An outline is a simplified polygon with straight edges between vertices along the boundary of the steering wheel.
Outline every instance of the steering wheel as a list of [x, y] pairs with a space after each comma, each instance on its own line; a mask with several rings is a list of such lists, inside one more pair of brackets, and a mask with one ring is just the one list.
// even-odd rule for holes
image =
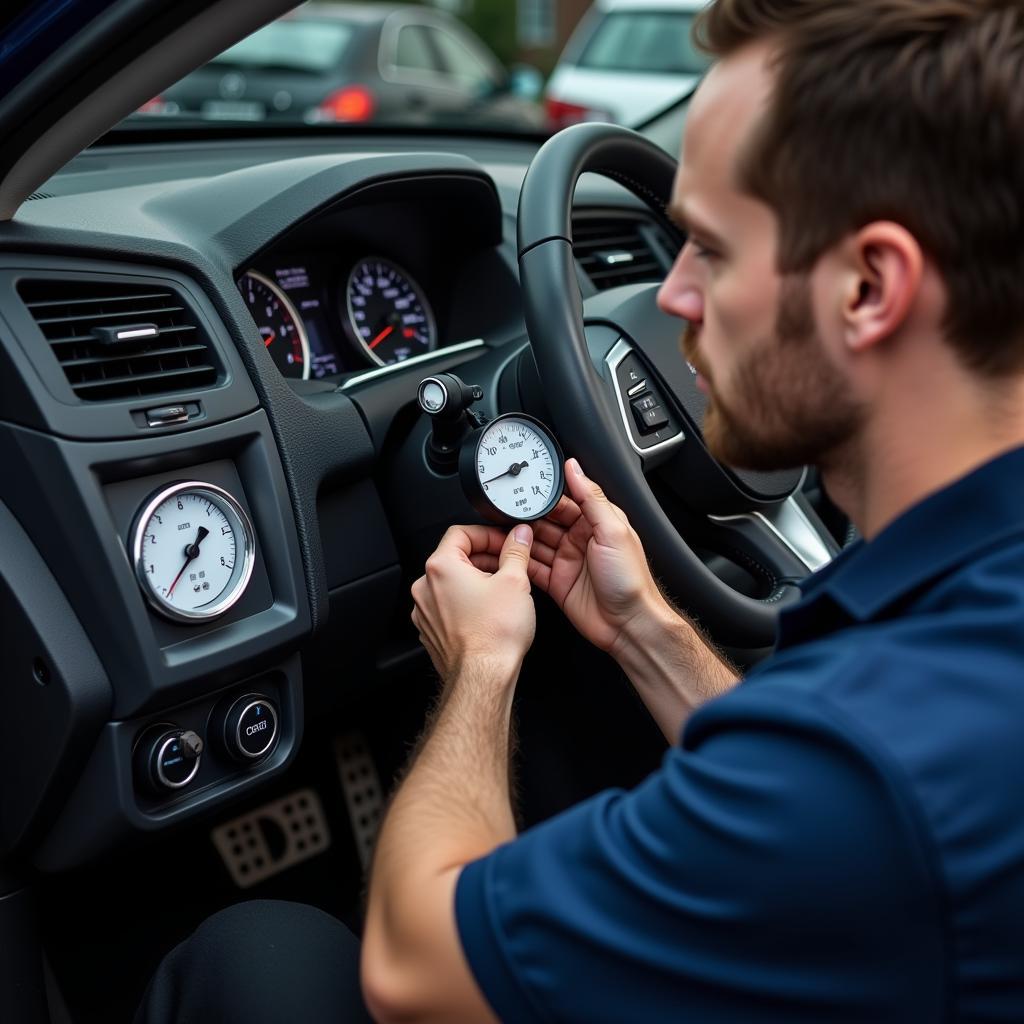
[[[837, 545], [800, 492], [805, 470], [761, 474], [719, 464], [706, 448], [700, 428], [707, 403], [678, 347], [683, 323], [660, 312], [655, 303], [657, 285], [626, 285], [582, 300], [573, 257], [571, 211], [576, 184], [583, 173], [592, 171], [620, 183], [645, 203], [674, 237], [683, 241], [664, 215], [677, 165], [664, 151], [631, 130], [602, 123], [571, 126], [550, 139], [537, 153], [523, 182], [518, 213], [518, 254], [526, 324], [552, 422], [565, 446], [625, 512], [640, 536], [656, 570], [675, 598], [720, 642], [751, 650], [773, 644], [779, 608], [799, 596], [795, 584], [834, 556]], [[696, 517], [725, 539], [730, 553], [761, 581], [760, 597], [742, 592], [713, 571], [683, 538], [651, 488], [654, 479], [673, 490], [691, 523]]]

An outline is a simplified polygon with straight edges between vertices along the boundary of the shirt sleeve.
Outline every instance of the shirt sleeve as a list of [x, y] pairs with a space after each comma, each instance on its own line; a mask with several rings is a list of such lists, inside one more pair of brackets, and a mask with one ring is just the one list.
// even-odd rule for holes
[[787, 714], [737, 691], [691, 720], [687, 743], [668, 752], [660, 769], [632, 792], [608, 791], [542, 824], [462, 870], [454, 907], [460, 936], [472, 972], [495, 1012], [503, 1021], [602, 1021], [798, 1022], [933, 1021], [944, 1018], [944, 942], [933, 874], [919, 829], [891, 777], [845, 735], [832, 714], [807, 709]]

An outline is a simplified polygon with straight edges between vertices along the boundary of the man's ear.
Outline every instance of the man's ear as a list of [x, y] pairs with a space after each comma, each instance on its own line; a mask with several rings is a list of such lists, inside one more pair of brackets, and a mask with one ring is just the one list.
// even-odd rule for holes
[[849, 238], [843, 248], [847, 271], [844, 276], [847, 283], [842, 309], [845, 343], [850, 352], [864, 351], [896, 334], [906, 322], [920, 291], [924, 266], [924, 257], [921, 247], [912, 234], [900, 225], [890, 222], [872, 222]]

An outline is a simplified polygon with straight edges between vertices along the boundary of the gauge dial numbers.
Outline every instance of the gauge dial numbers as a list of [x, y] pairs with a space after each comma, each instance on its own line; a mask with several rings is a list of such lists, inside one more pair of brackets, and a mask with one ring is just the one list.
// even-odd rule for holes
[[460, 481], [472, 504], [484, 517], [501, 524], [533, 521], [548, 515], [559, 501], [564, 489], [563, 460], [561, 449], [551, 432], [540, 422], [523, 414], [510, 414], [497, 418], [468, 439], [460, 454]]
[[245, 510], [229, 493], [211, 483], [183, 482], [161, 489], [146, 502], [136, 518], [131, 537], [132, 553], [137, 579], [149, 603], [164, 616], [182, 623], [215, 618], [231, 608], [244, 593], [252, 574], [255, 550], [254, 532]]
[[307, 333], [301, 317], [283, 290], [268, 278], [255, 271], [249, 271], [239, 279], [238, 285], [265, 345], [281, 373], [287, 377], [308, 379], [310, 375], [310, 351]]
[[388, 365], [434, 349], [437, 344], [437, 334], [433, 313], [420, 287], [404, 270], [389, 260], [381, 258], [369, 258], [360, 261], [350, 272], [346, 287], [346, 307], [349, 325], [355, 339], [369, 358], [378, 365]]

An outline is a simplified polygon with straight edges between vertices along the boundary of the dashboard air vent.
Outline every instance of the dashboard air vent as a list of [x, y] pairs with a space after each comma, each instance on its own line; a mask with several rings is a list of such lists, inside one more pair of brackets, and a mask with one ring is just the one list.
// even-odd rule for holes
[[659, 281], [665, 276], [675, 257], [677, 248], [664, 231], [652, 221], [641, 216], [593, 212], [575, 214], [572, 221], [574, 254], [581, 268], [598, 291], [625, 284]]
[[75, 394], [86, 402], [138, 397], [211, 386], [219, 374], [208, 339], [189, 305], [172, 289], [161, 282], [151, 285], [123, 282], [56, 279], [21, 281], [18, 292], [50, 345]]

